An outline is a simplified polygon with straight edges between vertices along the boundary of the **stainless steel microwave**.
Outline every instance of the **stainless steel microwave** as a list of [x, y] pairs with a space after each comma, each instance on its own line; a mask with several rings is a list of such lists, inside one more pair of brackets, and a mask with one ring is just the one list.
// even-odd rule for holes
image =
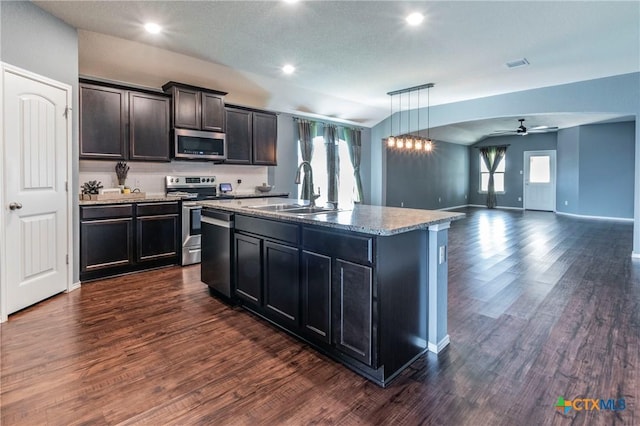
[[204, 160], [222, 161], [226, 159], [227, 155], [226, 150], [226, 142], [224, 133], [183, 129], [174, 129], [174, 158], [179, 159]]

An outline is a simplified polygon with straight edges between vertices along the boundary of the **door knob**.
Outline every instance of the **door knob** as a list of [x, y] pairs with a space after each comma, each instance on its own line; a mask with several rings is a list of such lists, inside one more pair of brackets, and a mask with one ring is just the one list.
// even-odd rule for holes
[[22, 204], [17, 202], [11, 202], [9, 205], [10, 210], [22, 209]]

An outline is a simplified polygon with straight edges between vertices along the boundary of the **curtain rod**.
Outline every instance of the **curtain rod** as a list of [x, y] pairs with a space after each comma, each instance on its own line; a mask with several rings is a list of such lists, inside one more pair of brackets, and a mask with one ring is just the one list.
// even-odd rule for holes
[[326, 125], [333, 125], [354, 130], [362, 130], [365, 128], [363, 127], [350, 126], [342, 123], [331, 122], [319, 120], [311, 118], [304, 117], [292, 116], [292, 118], [296, 121], [302, 120], [306, 120], [312, 122], [318, 123]]

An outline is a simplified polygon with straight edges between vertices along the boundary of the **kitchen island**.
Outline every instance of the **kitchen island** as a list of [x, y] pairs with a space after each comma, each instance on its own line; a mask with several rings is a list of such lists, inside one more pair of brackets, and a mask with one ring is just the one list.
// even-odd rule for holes
[[[437, 353], [450, 344], [447, 329], [447, 231], [451, 222], [465, 216], [459, 213], [362, 205], [347, 210], [301, 213], [310, 209], [303, 207], [295, 211], [290, 208], [291, 203], [304, 204], [301, 200], [277, 198], [265, 199], [200, 201], [205, 211], [212, 210], [235, 214], [229, 261], [231, 268], [233, 298], [248, 310], [264, 318], [381, 386], [385, 386], [405, 368], [428, 350]], [[203, 264], [203, 274], [216, 273]], [[208, 246], [203, 234], [203, 250]]]

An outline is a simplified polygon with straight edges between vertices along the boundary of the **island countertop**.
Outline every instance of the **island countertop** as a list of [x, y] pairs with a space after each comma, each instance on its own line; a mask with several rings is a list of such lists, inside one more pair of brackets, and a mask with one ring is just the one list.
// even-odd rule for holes
[[272, 204], [308, 204], [308, 201], [285, 198], [261, 198], [257, 199], [208, 200], [196, 202], [204, 207], [233, 212], [253, 216], [317, 225], [375, 235], [392, 235], [420, 229], [426, 229], [430, 226], [461, 219], [465, 217], [465, 213], [367, 205], [356, 205], [352, 208], [332, 212], [309, 215], [304, 215], [279, 211], [267, 211], [249, 208], [253, 206], [260, 206]]

